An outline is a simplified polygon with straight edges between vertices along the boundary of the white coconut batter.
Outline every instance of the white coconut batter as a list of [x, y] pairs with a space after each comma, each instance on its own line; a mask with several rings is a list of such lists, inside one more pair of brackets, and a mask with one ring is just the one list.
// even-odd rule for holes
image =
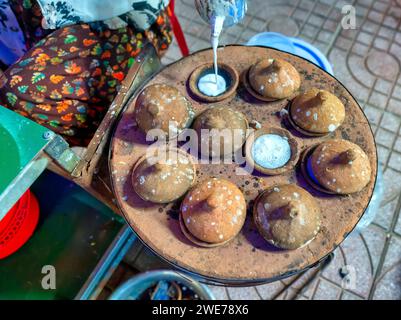
[[199, 91], [208, 96], [213, 96], [211, 97], [217, 96], [225, 92], [226, 90], [226, 83], [225, 79], [221, 76], [217, 74], [217, 83], [216, 80], [216, 75], [211, 73], [205, 75], [199, 79], [198, 83], [198, 87]]
[[251, 153], [255, 163], [264, 168], [269, 169], [276, 169], [282, 167], [290, 160], [291, 156], [291, 148], [289, 143], [286, 138], [276, 134], [265, 134], [257, 138], [253, 144], [252, 147]]
[[225, 92], [227, 88], [226, 82], [224, 78], [218, 74], [217, 51], [218, 46], [219, 42], [219, 38], [222, 31], [225, 18], [224, 16], [217, 16], [212, 19], [211, 28], [211, 42], [213, 50], [214, 60], [214, 74], [207, 74], [200, 78], [198, 84], [198, 89], [205, 95], [214, 97], [219, 95]]

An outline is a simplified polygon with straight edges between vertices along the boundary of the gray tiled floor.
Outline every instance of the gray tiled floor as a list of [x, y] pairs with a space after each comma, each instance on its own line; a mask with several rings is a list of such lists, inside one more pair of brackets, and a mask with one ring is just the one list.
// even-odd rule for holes
[[[380, 162], [384, 170], [385, 195], [380, 209], [373, 223], [360, 234], [352, 234], [335, 252], [335, 257], [325, 270], [311, 270], [301, 277], [262, 286], [243, 288], [235, 288], [211, 287], [217, 298], [228, 299], [363, 299], [401, 299], [401, 218], [400, 214], [401, 202], [401, 75], [400, 71], [401, 59], [401, 0], [356, 0], [342, 1], [320, 0], [248, 0], [248, 14], [241, 24], [225, 31], [222, 37], [222, 44], [237, 43], [244, 43], [254, 34], [264, 31], [277, 31], [293, 36], [297, 36], [313, 44], [327, 55], [334, 68], [335, 74], [357, 98], [371, 122], [377, 141]], [[192, 0], [178, 0], [176, 6], [176, 12], [180, 20], [190, 48], [192, 52], [209, 46], [209, 27], [201, 21], [194, 9]], [[348, 3], [355, 6], [357, 18], [357, 28], [353, 30], [345, 30], [341, 28], [342, 6]], [[175, 43], [164, 58], [163, 63], [170, 63], [181, 57]], [[351, 281], [347, 285], [339, 270], [345, 266], [348, 268]], [[306, 281], [307, 287], [301, 287]], [[138, 263], [142, 259], [139, 254]]]

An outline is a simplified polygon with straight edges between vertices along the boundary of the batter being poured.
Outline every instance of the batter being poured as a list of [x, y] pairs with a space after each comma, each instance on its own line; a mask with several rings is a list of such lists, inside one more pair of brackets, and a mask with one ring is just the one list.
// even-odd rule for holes
[[199, 79], [198, 86], [199, 90], [204, 94], [208, 96], [217, 96], [225, 92], [227, 88], [226, 82], [224, 78], [218, 74], [217, 51], [219, 41], [219, 37], [222, 31], [225, 18], [224, 16], [217, 16], [212, 19], [212, 25], [211, 42], [213, 50], [214, 62], [214, 74], [210, 73], [203, 76]]

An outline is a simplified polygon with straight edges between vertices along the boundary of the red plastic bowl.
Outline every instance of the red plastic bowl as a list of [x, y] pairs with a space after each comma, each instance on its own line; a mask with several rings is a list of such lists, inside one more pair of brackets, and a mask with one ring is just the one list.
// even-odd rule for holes
[[34, 195], [28, 190], [18, 201], [0, 222], [0, 260], [14, 253], [26, 243], [33, 233], [37, 225], [39, 218], [39, 207], [38, 202]]

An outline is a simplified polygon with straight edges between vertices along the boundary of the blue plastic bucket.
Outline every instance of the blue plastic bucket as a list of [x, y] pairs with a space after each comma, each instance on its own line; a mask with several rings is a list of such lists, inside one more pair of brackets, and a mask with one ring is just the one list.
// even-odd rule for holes
[[142, 293], [160, 281], [176, 281], [186, 286], [195, 292], [199, 296], [201, 300], [213, 300], [215, 299], [211, 291], [207, 286], [202, 284], [183, 273], [171, 270], [156, 270], [143, 273], [133, 277], [118, 287], [114, 292], [109, 299], [112, 300], [135, 300], [139, 298]]

